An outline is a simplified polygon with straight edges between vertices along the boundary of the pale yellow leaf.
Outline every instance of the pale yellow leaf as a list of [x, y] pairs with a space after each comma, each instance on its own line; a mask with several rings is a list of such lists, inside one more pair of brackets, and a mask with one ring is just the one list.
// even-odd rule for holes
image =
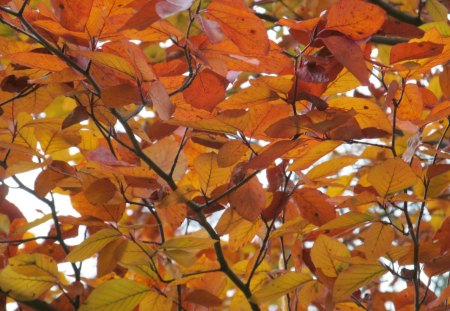
[[360, 225], [373, 220], [375, 218], [370, 214], [366, 213], [354, 212], [351, 211], [336, 218], [330, 221], [319, 228], [321, 230], [328, 230], [332, 229], [349, 227], [353, 226]]
[[281, 297], [286, 294], [287, 294], [293, 290], [311, 280], [311, 276], [305, 273], [291, 272], [287, 272], [287, 273], [275, 279], [269, 281], [260, 288], [255, 291], [250, 299], [257, 303], [261, 303], [274, 300]]
[[336, 257], [350, 257], [351, 255], [346, 245], [332, 238], [325, 235], [320, 235], [316, 240], [311, 250], [311, 258], [316, 268], [320, 268], [325, 275], [331, 277], [335, 277], [343, 270], [349, 265], [343, 262], [336, 259]]
[[166, 241], [160, 247], [167, 250], [198, 250], [211, 248], [216, 242], [215, 240], [208, 238], [203, 238], [191, 236], [183, 236], [179, 237], [176, 237]]
[[115, 230], [111, 229], [104, 229], [97, 232], [85, 240], [73, 250], [68, 254], [65, 260], [71, 262], [82, 261], [92, 256], [99, 251], [105, 246], [112, 241], [120, 237], [121, 233]]
[[172, 301], [168, 298], [155, 292], [149, 292], [141, 302], [139, 306], [139, 310], [142, 311], [164, 311], [171, 310], [172, 305]]
[[0, 287], [3, 292], [8, 292], [10, 296], [18, 300], [23, 300], [23, 301], [36, 299], [42, 294], [51, 288], [58, 280], [58, 271], [56, 261], [51, 257], [41, 254], [22, 254], [9, 259], [9, 265], [0, 271]]
[[333, 301], [337, 302], [346, 299], [351, 296], [353, 292], [368, 284], [373, 281], [377, 279], [387, 272], [385, 268], [379, 265], [375, 265], [355, 265], [351, 266], [340, 274], [337, 278], [333, 288]]
[[105, 282], [95, 289], [80, 308], [79, 311], [132, 311], [146, 296], [151, 290], [150, 288], [143, 284], [132, 280], [124, 279], [117, 279]]

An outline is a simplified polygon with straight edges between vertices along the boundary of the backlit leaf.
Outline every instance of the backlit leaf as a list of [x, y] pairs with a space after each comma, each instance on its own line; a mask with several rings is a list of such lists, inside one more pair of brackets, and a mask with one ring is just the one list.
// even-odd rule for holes
[[109, 280], [102, 284], [94, 290], [80, 308], [80, 311], [92, 311], [96, 310], [100, 311], [132, 311], [146, 296], [151, 290], [150, 288], [143, 284], [138, 282], [126, 279]]
[[71, 262], [82, 261], [92, 256], [112, 241], [118, 239], [121, 235], [121, 233], [115, 230], [111, 229], [102, 229], [89, 237], [85, 240], [68, 254], [65, 260]]
[[261, 20], [254, 15], [248, 8], [242, 0], [215, 0], [210, 3], [207, 9], [206, 17], [218, 23], [225, 35], [231, 39], [239, 48], [244, 54], [251, 53], [259, 55], [268, 53], [269, 49], [269, 41], [266, 30], [263, 25]]
[[311, 280], [311, 276], [305, 273], [292, 272], [288, 272], [275, 279], [271, 280], [266, 283], [252, 295], [251, 300], [252, 300], [258, 303], [261, 303], [275, 300], [287, 294], [295, 289], [300, 286]]
[[327, 21], [326, 25], [327, 29], [339, 31], [354, 40], [360, 40], [373, 34], [379, 30], [383, 24], [386, 14], [380, 7], [366, 2], [355, 0], [341, 0], [330, 8], [327, 15]]
[[336, 240], [325, 235], [320, 235], [315, 241], [313, 246], [311, 250], [311, 258], [316, 268], [320, 268], [325, 275], [329, 277], [335, 277], [343, 270], [347, 267], [346, 263], [338, 260], [335, 258], [344, 257], [350, 257], [350, 252], [346, 246], [342, 243]]
[[409, 165], [404, 162], [401, 158], [391, 158], [374, 167], [369, 171], [367, 179], [376, 190], [380, 196], [384, 197], [390, 194], [394, 193], [412, 186], [417, 182], [417, 178]]
[[365, 286], [377, 279], [387, 272], [383, 266], [377, 265], [370, 264], [366, 265], [353, 265], [338, 275], [335, 283], [333, 289], [333, 301], [341, 301], [351, 296], [352, 293]]

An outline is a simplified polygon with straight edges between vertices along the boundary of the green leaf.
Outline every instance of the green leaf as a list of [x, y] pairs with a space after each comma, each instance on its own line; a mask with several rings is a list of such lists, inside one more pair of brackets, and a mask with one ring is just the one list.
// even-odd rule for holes
[[447, 22], [447, 18], [448, 12], [447, 8], [437, 0], [427, 0], [425, 6], [427, 11], [434, 21], [438, 22], [439, 21], [443, 21]]
[[99, 251], [109, 243], [114, 240], [120, 237], [121, 233], [115, 230], [111, 229], [104, 229], [97, 232], [88, 238], [84, 241], [67, 255], [66, 261], [73, 262], [82, 261], [92, 256]]
[[311, 280], [311, 276], [309, 274], [294, 272], [287, 272], [287, 273], [275, 279], [268, 282], [259, 289], [252, 295], [251, 300], [257, 303], [261, 303], [274, 300], [290, 292], [300, 286]]
[[132, 311], [144, 298], [151, 290], [150, 288], [143, 284], [132, 280], [124, 279], [117, 279], [108, 281], [102, 284], [93, 291], [84, 304], [80, 307], [79, 311]]

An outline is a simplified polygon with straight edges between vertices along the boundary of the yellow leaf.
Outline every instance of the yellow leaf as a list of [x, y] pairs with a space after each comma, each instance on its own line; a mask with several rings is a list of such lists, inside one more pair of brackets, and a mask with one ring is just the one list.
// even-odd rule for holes
[[142, 301], [151, 290], [150, 288], [143, 284], [127, 279], [118, 279], [105, 282], [95, 289], [80, 308], [79, 311], [131, 311]]
[[104, 229], [97, 232], [85, 240], [73, 250], [68, 254], [65, 260], [71, 262], [82, 261], [92, 256], [99, 251], [105, 246], [112, 241], [120, 237], [121, 233], [115, 230], [111, 229]]
[[323, 96], [335, 95], [335, 94], [339, 93], [343, 93], [351, 90], [356, 88], [357, 87], [361, 84], [358, 79], [356, 79], [354, 75], [349, 71], [345, 68], [338, 74], [338, 75], [335, 80], [331, 81], [327, 86], [327, 90], [324, 92]]
[[36, 299], [42, 294], [53, 286], [58, 280], [58, 272], [57, 265], [54, 259], [48, 256], [41, 254], [22, 254], [9, 259], [9, 265], [0, 272], [0, 287], [2, 291], [7, 292], [14, 298], [23, 301]]
[[311, 258], [314, 264], [318, 268], [320, 268], [325, 275], [331, 277], [335, 277], [343, 270], [347, 267], [347, 264], [334, 258], [336, 257], [350, 257], [351, 255], [346, 245], [336, 240], [325, 235], [320, 235], [315, 242], [311, 250]]
[[341, 301], [351, 296], [353, 292], [357, 290], [382, 276], [382, 275], [386, 273], [386, 269], [379, 265], [375, 265], [355, 265], [351, 266], [343, 272], [339, 274], [334, 285], [333, 292], [333, 302]]
[[[419, 89], [419, 87], [415, 84], [407, 84], [405, 87], [404, 93], [401, 101], [398, 107], [397, 113], [397, 117], [402, 120], [417, 120], [421, 117], [423, 109], [423, 101], [422, 94]], [[397, 90], [396, 99], [399, 100], [401, 96], [401, 90]]]
[[324, 141], [317, 141], [313, 139], [305, 139], [298, 147], [288, 153], [285, 157], [294, 157], [297, 159], [289, 166], [289, 170], [302, 170], [307, 168], [323, 156], [332, 151], [340, 145], [341, 145], [341, 141], [330, 141], [332, 140]]
[[349, 212], [347, 213], [342, 215], [330, 221], [319, 228], [319, 230], [328, 230], [332, 229], [349, 227], [359, 225], [373, 220], [374, 218], [373, 216], [367, 213], [353, 212]]
[[368, 230], [364, 234], [364, 252], [367, 259], [376, 259], [385, 254], [391, 247], [392, 242], [394, 238], [394, 233], [392, 225], [387, 225], [377, 222], [372, 224]]
[[229, 181], [231, 170], [230, 168], [223, 168], [219, 167], [217, 160], [217, 155], [214, 153], [206, 153], [202, 154], [195, 159], [194, 164], [195, 169], [200, 178], [200, 182], [201, 188], [204, 193], [208, 194], [218, 186], [226, 183]]
[[368, 174], [367, 179], [377, 191], [379, 195], [384, 197], [391, 193], [397, 192], [412, 186], [416, 184], [417, 180], [416, 176], [408, 164], [407, 164], [400, 158], [392, 158], [372, 168]]
[[215, 240], [208, 238], [203, 238], [191, 236], [181, 236], [168, 240], [161, 245], [161, 248], [168, 250], [199, 250], [211, 248], [216, 242]]
[[121, 57], [112, 53], [102, 52], [94, 51], [96, 52], [86, 51], [78, 51], [72, 53], [83, 56], [90, 59], [96, 64], [102, 65], [112, 69], [123, 73], [133, 78], [136, 78], [136, 74], [134, 69], [132, 65], [128, 61]]
[[344, 109], [348, 111], [353, 110], [357, 112], [355, 118], [361, 129], [374, 128], [382, 130], [388, 133], [391, 133], [391, 123], [388, 119], [384, 111], [374, 102], [367, 99], [360, 98], [344, 97], [339, 97], [331, 99], [327, 102], [330, 108], [337, 108]]
[[242, 218], [238, 226], [235, 226], [229, 233], [229, 245], [231, 250], [238, 250], [244, 245], [252, 241], [258, 231], [263, 224], [264, 223], [260, 220], [253, 222], [248, 221]]
[[428, 13], [432, 18], [435, 21], [443, 21], [447, 22], [448, 20], [448, 11], [446, 7], [437, 0], [427, 0], [425, 6], [426, 9]]
[[338, 174], [339, 170], [345, 167], [355, 163], [359, 158], [352, 156], [343, 156], [345, 157], [336, 158], [320, 164], [314, 167], [306, 174], [309, 179], [314, 179], [331, 175]]
[[142, 311], [164, 311], [171, 310], [172, 305], [172, 301], [168, 298], [155, 292], [149, 292], [141, 302], [139, 306], [139, 310]]
[[254, 293], [250, 299], [257, 303], [261, 303], [274, 300], [281, 297], [307, 282], [311, 280], [311, 276], [305, 273], [291, 272], [287, 272], [287, 273], [275, 279], [269, 281], [256, 291]]

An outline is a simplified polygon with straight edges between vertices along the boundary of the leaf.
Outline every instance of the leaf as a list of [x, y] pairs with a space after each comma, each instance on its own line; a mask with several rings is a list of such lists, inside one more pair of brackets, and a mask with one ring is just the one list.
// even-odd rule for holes
[[425, 7], [428, 13], [432, 18], [435, 21], [443, 21], [447, 22], [448, 20], [448, 9], [442, 4], [437, 0], [430, 0], [425, 3]]
[[369, 228], [363, 235], [364, 237], [364, 248], [363, 250], [365, 254], [367, 259], [377, 259], [387, 253], [387, 252], [391, 247], [392, 242], [394, 239], [394, 228], [390, 225], [386, 225], [380, 222], [374, 222]]
[[33, 68], [50, 71], [60, 71], [68, 67], [66, 63], [61, 60], [56, 56], [48, 54], [37, 53], [29, 52], [22, 52], [8, 55], [7, 57], [11, 62], [31, 68]]
[[383, 24], [386, 17], [385, 11], [378, 6], [358, 0], [342, 0], [330, 7], [327, 16], [326, 29], [339, 31], [353, 40], [360, 40], [366, 38], [375, 33], [380, 29]]
[[419, 89], [419, 87], [415, 84], [406, 84], [403, 96], [402, 98], [401, 95], [402, 90], [398, 90], [395, 96], [397, 102], [401, 97], [401, 101], [398, 107], [397, 113], [397, 117], [402, 120], [417, 120], [421, 118], [423, 109], [423, 101], [422, 94]]
[[83, 261], [98, 252], [104, 247], [112, 241], [117, 239], [123, 235], [119, 232], [112, 229], [102, 229], [89, 237], [85, 240], [67, 255], [65, 259], [66, 261], [73, 262]]
[[328, 222], [320, 227], [319, 230], [326, 230], [351, 227], [364, 224], [365, 223], [374, 220], [374, 216], [368, 213], [363, 213], [350, 211], [350, 212], [344, 214]]
[[240, 160], [245, 154], [248, 150], [248, 148], [245, 144], [238, 140], [231, 140], [224, 144], [219, 150], [217, 157], [217, 162], [220, 167], [227, 167], [231, 166]]
[[107, 281], [96, 288], [94, 290], [82, 305], [79, 310], [84, 311], [132, 311], [146, 296], [152, 290], [144, 284], [132, 280], [124, 279], [117, 279], [113, 280]]
[[70, 30], [84, 32], [86, 24], [88, 20], [94, 0], [56, 0], [54, 6], [56, 10], [56, 14], [59, 18], [61, 25], [66, 28]]
[[168, 93], [166, 89], [160, 81], [152, 81], [148, 94], [152, 101], [154, 108], [161, 120], [168, 120], [171, 116], [175, 110], [175, 106], [172, 103], [169, 97]]
[[433, 57], [439, 55], [443, 51], [444, 45], [431, 42], [413, 42], [409, 43], [401, 43], [397, 44], [391, 48], [390, 57], [390, 62], [391, 64], [402, 61], [416, 59]]
[[113, 184], [109, 178], [101, 178], [96, 180], [88, 186], [85, 191], [85, 195], [88, 200], [93, 204], [102, 204], [106, 203], [111, 200], [117, 191], [117, 187]]
[[371, 282], [377, 279], [386, 273], [386, 268], [379, 265], [369, 264], [367, 265], [353, 265], [338, 275], [333, 287], [333, 300], [335, 302], [344, 300], [352, 295], [358, 289], [367, 285]]
[[224, 34], [237, 45], [242, 53], [247, 54], [266, 55], [269, 51], [269, 41], [266, 30], [263, 25], [262, 21], [253, 14], [242, 0], [213, 0], [207, 8], [206, 18], [213, 20], [219, 24]]
[[135, 70], [131, 64], [125, 59], [117, 55], [110, 53], [98, 51], [77, 51], [71, 53], [82, 56], [87, 58], [91, 60], [95, 64], [101, 65], [117, 71], [127, 75], [132, 78], [136, 78], [136, 74]]
[[140, 302], [139, 309], [141, 311], [166, 311], [171, 309], [172, 305], [172, 301], [168, 298], [155, 292], [151, 292], [147, 293], [144, 299]]
[[188, 88], [183, 91], [183, 96], [186, 101], [194, 107], [200, 109], [211, 111], [225, 98], [225, 93], [228, 82], [225, 78], [210, 70], [206, 69], [201, 72], [195, 77], [193, 81]]
[[205, 153], [197, 157], [194, 162], [194, 166], [200, 178], [200, 184], [202, 191], [208, 194], [218, 186], [227, 183], [231, 172], [230, 168], [222, 168], [218, 166], [217, 159], [217, 155], [214, 153]]
[[240, 187], [235, 191], [232, 192], [229, 196], [231, 207], [235, 209], [238, 214], [248, 221], [253, 222], [259, 217], [261, 212], [266, 206], [266, 192], [256, 177], [254, 177]]
[[168, 240], [161, 245], [161, 249], [172, 250], [184, 250], [182, 249], [191, 250], [198, 250], [211, 248], [216, 242], [215, 240], [208, 238], [202, 238], [190, 236], [183, 236], [174, 238]]
[[59, 274], [55, 260], [48, 256], [41, 254], [22, 254], [9, 259], [9, 265], [0, 271], [0, 287], [2, 291], [7, 292], [12, 297], [18, 300], [27, 301], [35, 299], [48, 290], [57, 283]]
[[327, 196], [323, 194], [318, 190], [309, 188], [303, 188], [298, 190], [293, 194], [295, 201], [299, 208], [303, 217], [315, 225], [320, 226], [330, 221], [336, 217], [336, 213], [334, 208], [331, 204], [327, 202]]
[[391, 158], [372, 168], [367, 175], [367, 179], [376, 190], [380, 196], [385, 197], [389, 194], [395, 193], [415, 185], [417, 181], [417, 177], [409, 166], [400, 158]]
[[355, 163], [358, 159], [358, 158], [351, 156], [345, 156], [347, 157], [342, 157], [330, 160], [326, 162], [320, 164], [314, 167], [306, 174], [308, 178], [313, 179], [336, 174], [343, 168], [347, 166]]
[[256, 290], [250, 299], [255, 302], [259, 304], [277, 299], [289, 293], [298, 287], [302, 285], [311, 280], [311, 276], [305, 273], [292, 272], [288, 272], [275, 279], [271, 280], [266, 283], [260, 288]]
[[321, 39], [324, 43], [328, 49], [339, 62], [343, 65], [364, 85], [369, 85], [369, 72], [367, 66], [366, 66], [364, 57], [361, 50], [357, 44], [351, 40], [343, 36], [328, 36]]
[[188, 293], [186, 297], [185, 296], [185, 301], [206, 307], [218, 307], [222, 305], [222, 301], [220, 298], [206, 290], [200, 289], [194, 289], [192, 292]]
[[348, 249], [346, 245], [336, 240], [325, 235], [320, 235], [315, 241], [313, 246], [311, 250], [311, 258], [316, 268], [320, 268], [325, 275], [329, 277], [334, 277], [338, 276], [341, 271], [345, 269], [348, 265], [346, 263], [336, 259], [340, 257], [351, 257], [350, 251]]

